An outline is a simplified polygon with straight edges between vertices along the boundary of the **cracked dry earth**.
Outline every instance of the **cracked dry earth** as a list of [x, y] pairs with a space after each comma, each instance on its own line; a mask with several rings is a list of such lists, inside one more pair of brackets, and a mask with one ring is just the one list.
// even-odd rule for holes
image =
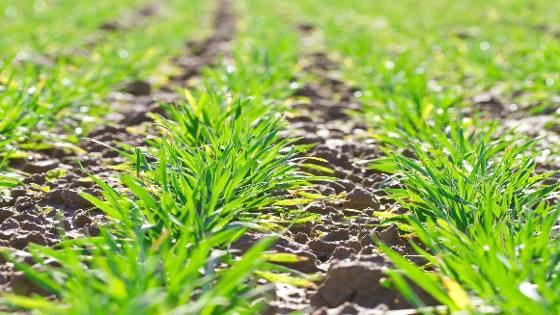
[[[399, 209], [394, 200], [387, 197], [382, 189], [398, 184], [386, 175], [367, 169], [367, 161], [382, 155], [367, 132], [367, 128], [350, 112], [359, 113], [361, 107], [354, 97], [359, 91], [340, 80], [339, 65], [324, 52], [308, 53], [300, 62], [304, 76], [313, 78], [296, 91], [295, 95], [309, 100], [292, 106], [295, 116], [289, 118], [289, 136], [302, 138], [298, 143], [315, 145], [307, 155], [324, 159], [329, 163], [314, 162], [334, 170], [333, 174], [323, 173], [315, 171], [316, 175], [327, 175], [335, 177], [335, 181], [318, 183], [316, 187], [326, 198], [307, 205], [304, 210], [321, 216], [319, 220], [289, 227], [289, 231], [280, 237], [272, 250], [282, 253], [291, 253], [305, 258], [305, 260], [284, 265], [305, 274], [318, 274], [322, 276], [314, 288], [300, 288], [290, 285], [276, 284], [266, 314], [286, 314], [296, 311], [308, 314], [417, 314], [398, 292], [383, 285], [384, 271], [392, 266], [387, 257], [377, 251], [373, 236], [415, 262], [422, 263], [420, 257], [416, 256], [406, 240], [402, 238], [396, 226], [381, 226], [380, 221], [374, 214], [378, 211], [399, 213]], [[243, 235], [232, 247], [242, 251], [246, 250], [262, 236], [256, 233]], [[434, 301], [416, 287], [419, 296], [429, 305], [435, 305]], [[313, 30], [308, 26], [299, 28], [304, 32]]]
[[[105, 217], [101, 212], [92, 210], [92, 205], [85, 199], [80, 196], [80, 191], [99, 196], [100, 190], [89, 177], [90, 173], [118, 189], [118, 166], [126, 162], [126, 158], [120, 155], [114, 148], [145, 146], [150, 137], [150, 119], [146, 113], [162, 113], [159, 103], [173, 103], [183, 98], [174, 90], [199, 74], [201, 69], [212, 65], [220, 54], [226, 50], [233, 34], [233, 18], [227, 1], [220, 1], [214, 14], [213, 32], [207, 39], [198, 42], [192, 41], [187, 42], [185, 54], [174, 59], [173, 63], [180, 69], [180, 73], [171, 79], [169, 85], [154, 90], [150, 83], [145, 81], [138, 81], [123, 83], [119, 92], [112, 92], [106, 100], [114, 111], [104, 118], [105, 123], [92, 132], [75, 147], [57, 147], [32, 153], [25, 159], [16, 159], [11, 162], [11, 166], [25, 177], [23, 186], [11, 190], [8, 196], [0, 197], [0, 246], [14, 249], [16, 257], [23, 262], [33, 265], [35, 263], [30, 254], [23, 250], [30, 244], [53, 245], [63, 239], [75, 238], [85, 235], [97, 235]], [[4, 260], [3, 255], [0, 259], [0, 292], [14, 292], [19, 294], [46, 293], [29, 281], [22, 273], [13, 270], [13, 264]]]

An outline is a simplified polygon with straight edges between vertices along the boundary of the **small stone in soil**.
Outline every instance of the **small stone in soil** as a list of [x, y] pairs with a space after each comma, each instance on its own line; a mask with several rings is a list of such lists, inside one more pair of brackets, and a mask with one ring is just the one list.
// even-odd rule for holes
[[22, 188], [15, 188], [11, 190], [10, 193], [11, 198], [15, 199], [19, 197], [27, 195], [26, 194], [26, 190]]
[[46, 172], [55, 168], [60, 164], [59, 160], [52, 159], [52, 160], [37, 161], [26, 163], [24, 167], [23, 166], [23, 171], [29, 173], [42, 173]]
[[7, 219], [14, 215], [16, 213], [12, 210], [7, 208], [2, 208], [4, 209], [0, 209], [0, 223], [2, 223]]
[[295, 241], [302, 244], [307, 244], [305, 243], [309, 242], [309, 238], [308, 235], [300, 232], [296, 234], [295, 234], [293, 238], [294, 240]]
[[326, 205], [318, 204], [309, 204], [305, 209], [306, 212], [323, 215], [326, 215], [330, 213], [330, 209], [325, 206]]
[[363, 210], [369, 207], [375, 210], [379, 210], [379, 203], [374, 197], [374, 196], [362, 188], [357, 187], [350, 192], [347, 196], [347, 198], [343, 205], [345, 209], [346, 208], [354, 209], [359, 210]]
[[342, 260], [349, 259], [353, 259], [357, 253], [356, 249], [345, 247], [337, 247], [332, 254], [331, 259]]
[[12, 218], [8, 218], [1, 224], [0, 225], [0, 231], [6, 231], [14, 229], [19, 229], [20, 227], [19, 223], [15, 220]]
[[24, 249], [30, 243], [35, 243], [41, 245], [48, 245], [47, 241], [42, 234], [38, 231], [32, 231], [26, 234], [17, 234], [13, 236], [10, 240], [10, 245], [15, 248], [18, 249]]
[[389, 246], [393, 246], [404, 245], [404, 243], [401, 237], [400, 236], [399, 231], [397, 226], [393, 224], [393, 225], [390, 226], [381, 231], [375, 233], [376, 236], [380, 241]]
[[16, 272], [11, 275], [9, 283], [9, 287], [12, 289], [15, 294], [24, 295], [28, 296], [34, 293], [45, 296], [49, 294], [46, 290], [38, 286], [27, 277], [21, 272]]
[[146, 96], [151, 94], [151, 84], [146, 81], [139, 80], [128, 83], [121, 91], [131, 94], [135, 96]]
[[74, 227], [81, 228], [87, 225], [88, 224], [92, 223], [92, 220], [88, 214], [84, 211], [77, 211], [74, 215], [72, 222]]
[[352, 302], [364, 307], [372, 308], [383, 304], [396, 308], [406, 306], [406, 304], [397, 292], [393, 290], [387, 289], [381, 286], [380, 281], [384, 276], [383, 270], [388, 266], [382, 264], [366, 261], [355, 261], [340, 261], [332, 264], [323, 283], [320, 286], [315, 294], [311, 298], [311, 303], [313, 307], [318, 308], [325, 307], [334, 308], [346, 302]]

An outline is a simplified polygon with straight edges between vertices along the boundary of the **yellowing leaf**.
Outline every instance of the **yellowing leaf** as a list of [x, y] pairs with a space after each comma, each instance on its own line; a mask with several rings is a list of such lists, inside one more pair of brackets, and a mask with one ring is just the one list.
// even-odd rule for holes
[[193, 96], [190, 92], [189, 90], [185, 89], [184, 91], [185, 97], [186, 97], [189, 104], [194, 108], [198, 107], [197, 106], [197, 104]]
[[385, 218], [387, 219], [396, 217], [401, 215], [385, 211], [374, 211], [372, 215], [381, 218]]
[[422, 117], [424, 121], [427, 120], [427, 119], [429, 116], [434, 107], [433, 104], [428, 104], [424, 109], [422, 112]]
[[291, 206], [305, 204], [313, 200], [306, 198], [293, 198], [295, 199], [290, 199], [280, 200], [275, 203], [275, 205], [280, 206]]
[[447, 277], [443, 279], [443, 284], [447, 290], [450, 297], [457, 306], [461, 309], [465, 309], [470, 307], [470, 300], [468, 295], [464, 289], [455, 281]]
[[305, 198], [312, 199], [316, 200], [323, 199], [326, 197], [320, 194], [317, 194], [305, 192], [298, 192], [297, 194]]
[[439, 217], [436, 221], [437, 225], [443, 229], [447, 231], [451, 231], [451, 230], [447, 222], [444, 220], [440, 218]]
[[264, 253], [263, 256], [266, 260], [270, 262], [283, 263], [294, 263], [298, 262], [307, 261], [308, 259], [309, 258], [303, 256], [299, 256], [295, 254], [287, 253]]
[[317, 287], [313, 282], [306, 279], [292, 276], [285, 274], [279, 274], [266, 271], [255, 271], [256, 275], [262, 278], [271, 282], [275, 282], [287, 284], [299, 287], [311, 288], [313, 289]]

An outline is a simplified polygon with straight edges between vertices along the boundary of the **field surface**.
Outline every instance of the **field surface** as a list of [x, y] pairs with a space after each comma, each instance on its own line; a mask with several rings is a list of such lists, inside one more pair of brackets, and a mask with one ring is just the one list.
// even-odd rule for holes
[[3, 0], [0, 4], [0, 290], [0, 314], [170, 314], [394, 314], [560, 314], [560, 219], [558, 170], [560, 158], [560, 2], [548, 0], [371, 1], [359, 0], [109, 0]]

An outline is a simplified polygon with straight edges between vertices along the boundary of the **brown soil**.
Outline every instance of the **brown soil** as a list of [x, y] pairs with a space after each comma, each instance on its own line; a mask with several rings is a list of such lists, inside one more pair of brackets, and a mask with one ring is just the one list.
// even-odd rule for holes
[[[11, 249], [24, 263], [35, 264], [25, 249], [31, 243], [52, 246], [64, 239], [70, 239], [99, 233], [99, 225], [104, 223], [104, 215], [93, 207], [87, 200], [80, 196], [81, 191], [98, 196], [100, 192], [88, 175], [93, 175], [105, 181], [113, 187], [118, 187], [118, 170], [114, 167], [127, 162], [126, 158], [120, 155], [115, 148], [138, 147], [145, 146], [149, 137], [150, 119], [147, 113], [161, 113], [159, 102], [172, 103], [179, 101], [182, 97], [173, 89], [198, 74], [202, 68], [212, 65], [220, 52], [224, 51], [232, 37], [234, 20], [227, 1], [220, 1], [214, 16], [214, 29], [211, 37], [199, 42], [189, 42], [184, 55], [175, 59], [175, 63], [181, 70], [181, 75], [174, 78], [170, 85], [154, 90], [147, 81], [138, 81], [123, 83], [119, 92], [112, 93], [107, 99], [114, 112], [106, 116], [104, 125], [94, 130], [73, 149], [57, 148], [29, 153], [28, 159], [11, 160], [11, 167], [25, 176], [24, 185], [11, 190], [9, 196], [0, 197], [0, 246]], [[0, 257], [0, 292], [15, 292], [23, 294], [42, 293], [41, 289], [30, 282], [19, 272], [14, 272], [12, 264]], [[153, 9], [147, 10], [144, 16], [151, 16]]]

